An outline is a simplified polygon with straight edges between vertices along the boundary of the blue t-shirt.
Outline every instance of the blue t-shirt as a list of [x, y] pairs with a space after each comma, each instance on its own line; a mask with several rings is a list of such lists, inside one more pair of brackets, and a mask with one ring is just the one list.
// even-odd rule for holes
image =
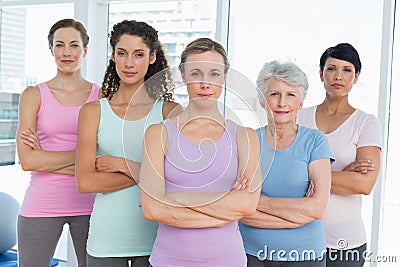
[[[274, 150], [266, 143], [265, 132], [267, 126], [257, 129], [260, 141], [260, 162], [262, 171], [263, 179], [261, 194], [263, 196], [286, 198], [301, 198], [305, 196], [309, 185], [308, 166], [312, 161], [324, 158], [329, 158], [333, 161], [328, 142], [326, 138], [320, 131], [300, 126], [298, 126], [298, 132], [294, 141], [288, 148], [281, 150]], [[257, 228], [240, 223], [240, 229], [243, 239], [246, 253], [257, 257], [262, 260], [285, 261], [299, 261], [312, 260], [322, 256], [326, 247], [325, 237], [323, 225], [320, 220], [315, 220], [300, 227], [291, 229], [286, 228], [274, 229]]]

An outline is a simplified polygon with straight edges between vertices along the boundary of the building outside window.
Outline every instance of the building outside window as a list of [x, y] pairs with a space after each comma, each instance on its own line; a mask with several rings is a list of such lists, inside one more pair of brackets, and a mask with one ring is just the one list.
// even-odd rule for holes
[[[163, 45], [167, 55], [170, 67], [175, 70], [179, 64], [181, 53], [186, 45], [191, 41], [200, 37], [209, 37], [215, 40], [216, 26], [216, 10], [217, 0], [191, 0], [187, 1], [164, 1], [124, 3], [111, 3], [109, 6], [109, 33], [113, 25], [125, 19], [131, 19], [139, 21], [143, 21], [153, 26], [158, 32], [160, 41]], [[184, 104], [187, 100], [186, 89], [179, 81], [174, 92], [176, 102]], [[112, 48], [108, 47], [109, 55]]]

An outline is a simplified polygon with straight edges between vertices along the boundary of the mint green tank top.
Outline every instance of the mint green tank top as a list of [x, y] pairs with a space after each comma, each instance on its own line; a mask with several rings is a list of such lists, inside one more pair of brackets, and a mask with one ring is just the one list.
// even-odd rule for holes
[[[89, 235], [87, 243], [87, 251], [89, 255], [96, 257], [126, 257], [150, 255], [156, 235], [158, 223], [146, 220], [143, 217], [141, 208], [139, 206], [140, 200], [139, 189], [136, 185], [131, 187], [113, 192], [103, 193], [97, 193], [94, 204], [90, 222]], [[142, 159], [142, 150], [144, 134], [148, 126], [161, 122], [163, 119], [162, 115], [163, 99], [157, 100], [148, 115], [141, 119], [132, 121], [124, 120], [117, 116], [111, 108], [106, 98], [100, 99], [101, 113], [97, 136], [98, 140], [97, 145], [97, 156], [105, 155], [109, 155], [126, 158], [140, 163]]]

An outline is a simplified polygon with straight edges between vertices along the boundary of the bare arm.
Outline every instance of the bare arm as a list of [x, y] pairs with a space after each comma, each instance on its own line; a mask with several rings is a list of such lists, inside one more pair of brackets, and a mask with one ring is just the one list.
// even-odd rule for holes
[[322, 159], [316, 160], [309, 164], [309, 176], [314, 185], [314, 192], [311, 197], [295, 198], [273, 198], [265, 196], [260, 197], [259, 205], [257, 209], [265, 213], [273, 215], [298, 224], [304, 224], [316, 220], [321, 219], [325, 209], [329, 197], [331, 178], [331, 174], [330, 159], [326, 158]]
[[140, 164], [141, 163], [133, 161], [120, 157], [105, 155], [101, 156], [96, 159], [96, 170], [100, 172], [119, 172], [124, 174], [127, 176], [136, 180], [139, 174]]
[[256, 210], [255, 214], [251, 216], [240, 219], [240, 222], [247, 225], [259, 228], [269, 228], [273, 229], [292, 228], [296, 228], [302, 226], [303, 224], [292, 222], [279, 217], [262, 212], [258, 210]]
[[348, 195], [353, 194], [361, 194], [368, 195], [372, 190], [379, 175], [380, 167], [381, 155], [381, 151], [379, 147], [371, 146], [357, 148], [356, 161], [363, 159], [368, 159], [373, 165], [373, 169], [369, 168], [366, 172], [361, 172], [356, 170], [352, 171], [345, 170], [343, 171], [336, 171], [332, 172], [332, 192]]
[[96, 164], [97, 132], [100, 119], [100, 103], [96, 101], [85, 104], [80, 110], [78, 126], [78, 143], [76, 153], [76, 178], [79, 192], [83, 193], [96, 192], [110, 192], [136, 185], [135, 180], [120, 172], [96, 171]]
[[178, 197], [177, 201], [200, 212], [219, 219], [228, 220], [232, 221], [254, 214], [259, 199], [261, 187], [261, 171], [259, 167], [259, 144], [258, 137], [254, 130], [247, 128], [238, 127], [237, 137], [239, 164], [237, 181], [239, 181], [241, 176], [245, 176], [248, 181], [249, 187], [243, 190], [232, 190], [228, 193], [200, 193], [186, 192], [178, 193]]
[[26, 137], [32, 131], [36, 134], [37, 124], [37, 115], [40, 108], [41, 99], [40, 98], [40, 90], [36, 87], [29, 87], [21, 94], [19, 106], [19, 120], [16, 140], [19, 159], [23, 170], [28, 171], [49, 172], [69, 174], [75, 174], [72, 170], [74, 165], [75, 150], [67, 151], [62, 151], [58, 152], [54, 151], [48, 151], [40, 149], [36, 149], [32, 147]]
[[[259, 228], [269, 228], [273, 229], [290, 228], [296, 228], [301, 226], [305, 224], [300, 223], [296, 223], [291, 221], [286, 220], [282, 218], [265, 213], [260, 211], [261, 210], [256, 210], [255, 214], [253, 216], [247, 217], [242, 218], [240, 221], [244, 224]], [[315, 190], [313, 181], [310, 181], [309, 186], [306, 193], [306, 197], [312, 197], [314, 193]]]
[[141, 203], [143, 211], [143, 215], [146, 219], [155, 221], [174, 226], [186, 228], [194, 228], [215, 227], [222, 226], [230, 222], [229, 221], [221, 220], [186, 207], [174, 200], [167, 197], [165, 190], [164, 167], [164, 157], [163, 144], [165, 144], [166, 136], [164, 126], [160, 124], [149, 126], [146, 132], [144, 140], [143, 159], [139, 175], [141, 195]]

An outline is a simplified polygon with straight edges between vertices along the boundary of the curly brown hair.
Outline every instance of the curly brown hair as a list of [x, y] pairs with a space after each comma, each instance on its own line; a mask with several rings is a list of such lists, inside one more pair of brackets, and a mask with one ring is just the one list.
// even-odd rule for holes
[[[115, 48], [121, 37], [124, 34], [141, 37], [143, 41], [150, 50], [150, 54], [156, 52], [156, 61], [152, 64], [150, 64], [144, 79], [145, 83], [145, 87], [150, 97], [156, 99], [163, 97], [165, 101], [169, 101], [173, 100], [172, 90], [174, 86], [166, 56], [162, 45], [158, 39], [158, 32], [151, 26], [146, 23], [133, 20], [124, 20], [114, 25], [110, 35], [110, 43], [113, 53], [115, 52]], [[106, 97], [110, 100], [120, 87], [120, 78], [117, 73], [115, 63], [112, 59], [110, 59], [104, 77], [102, 85], [102, 97]], [[154, 75], [160, 72], [160, 74]]]

